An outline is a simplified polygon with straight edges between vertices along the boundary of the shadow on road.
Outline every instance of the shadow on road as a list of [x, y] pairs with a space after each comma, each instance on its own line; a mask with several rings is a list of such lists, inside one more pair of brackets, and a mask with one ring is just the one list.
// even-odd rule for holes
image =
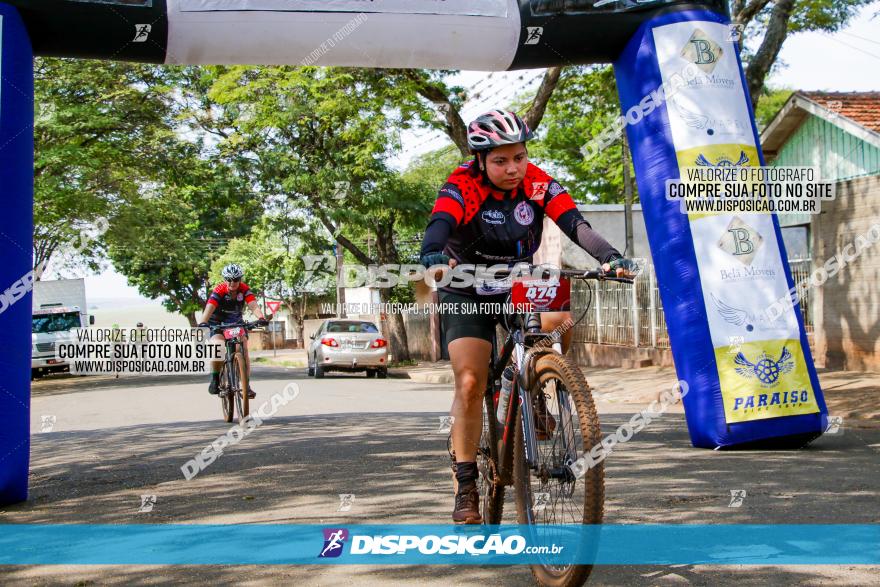
[[[340, 525], [362, 523], [446, 523], [451, 509], [451, 484], [445, 434], [437, 432], [439, 413], [349, 414], [272, 418], [189, 482], [185, 480], [179, 467], [230, 428], [221, 422], [179, 423], [33, 435], [30, 501], [6, 508], [0, 515], [1, 523], [308, 523]], [[803, 451], [719, 452], [691, 448], [682, 415], [669, 414], [654, 422], [609, 457], [606, 468], [606, 523], [878, 523], [878, 457], [879, 431], [859, 430], [822, 438]], [[0, 571], [3, 584], [72, 584], [73, 580], [104, 584], [282, 584], [306, 582], [311, 585], [410, 583], [476, 585], [488, 582], [515, 585], [533, 584], [527, 568], [457, 567], [8, 567]], [[592, 584], [795, 585], [818, 583], [870, 584], [869, 567], [848, 570], [836, 567], [714, 567], [684, 566], [597, 567]], [[628, 413], [603, 416], [603, 429], [606, 434], [630, 418]], [[156, 495], [156, 504], [150, 513], [138, 513], [142, 495]], [[351, 511], [339, 512], [339, 493], [355, 495]], [[729, 507], [731, 490], [747, 491], [740, 507]], [[508, 502], [505, 523], [514, 523], [514, 505]]]

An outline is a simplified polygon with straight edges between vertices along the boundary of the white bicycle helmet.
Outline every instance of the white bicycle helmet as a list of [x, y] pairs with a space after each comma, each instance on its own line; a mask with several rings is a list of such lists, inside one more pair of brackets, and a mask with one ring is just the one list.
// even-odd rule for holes
[[478, 117], [468, 125], [468, 143], [472, 152], [485, 151], [504, 145], [522, 143], [533, 138], [534, 134], [523, 120], [516, 113], [496, 109], [483, 114]]
[[240, 279], [243, 277], [244, 273], [243, 269], [237, 264], [232, 263], [228, 265], [223, 268], [222, 273], [222, 277], [226, 280], [231, 280]]

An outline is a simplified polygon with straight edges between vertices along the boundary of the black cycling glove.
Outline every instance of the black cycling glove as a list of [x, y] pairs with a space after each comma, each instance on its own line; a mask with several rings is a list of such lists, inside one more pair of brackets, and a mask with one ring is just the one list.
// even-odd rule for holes
[[421, 263], [426, 269], [436, 265], [449, 265], [450, 257], [440, 252], [435, 252], [433, 253], [427, 253], [422, 256], [420, 260]]
[[620, 256], [616, 256], [608, 262], [612, 272], [616, 272], [617, 269], [623, 269], [629, 273], [634, 273], [638, 271], [638, 265], [633, 260]]

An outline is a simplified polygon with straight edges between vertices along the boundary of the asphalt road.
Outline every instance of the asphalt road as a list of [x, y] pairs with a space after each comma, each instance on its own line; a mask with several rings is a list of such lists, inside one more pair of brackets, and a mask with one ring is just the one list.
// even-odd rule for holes
[[[451, 506], [451, 487], [445, 433], [438, 433], [440, 417], [447, 413], [452, 394], [451, 385], [418, 383], [405, 379], [369, 380], [360, 375], [329, 375], [324, 381], [307, 378], [303, 369], [254, 368], [257, 407], [292, 381], [301, 386], [299, 396], [190, 482], [183, 477], [179, 467], [230, 427], [221, 421], [218, 400], [207, 394], [204, 377], [106, 378], [59, 377], [35, 382], [32, 403], [31, 492], [30, 501], [0, 510], [0, 523], [448, 523]], [[794, 452], [716, 452], [691, 448], [680, 409], [664, 415], [619, 449], [606, 463], [606, 522], [611, 523], [880, 523], [880, 430], [846, 429], [842, 435], [823, 437], [806, 450]], [[0, 568], [0, 585], [271, 585], [424, 584], [433, 585], [533, 585], [528, 567], [191, 566], [20, 566]], [[880, 568], [860, 566], [676, 566], [602, 566], [595, 569], [589, 583], [603, 585], [880, 585]], [[639, 405], [598, 403], [604, 431], [610, 431], [640, 409]], [[339, 494], [355, 494], [351, 511], [339, 513]], [[731, 490], [747, 490], [741, 507], [729, 507]], [[142, 494], [157, 496], [151, 512], [139, 512]], [[509, 512], [504, 522], [516, 522]]]

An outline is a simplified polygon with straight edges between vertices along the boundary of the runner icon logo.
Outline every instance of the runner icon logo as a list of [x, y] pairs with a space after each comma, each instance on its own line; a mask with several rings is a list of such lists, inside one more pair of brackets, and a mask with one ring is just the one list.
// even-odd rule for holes
[[152, 24], [135, 24], [136, 34], [132, 42], [146, 42], [152, 29]]
[[156, 495], [141, 495], [141, 504], [138, 510], [139, 513], [148, 513], [152, 511], [157, 501]]
[[341, 528], [323, 528], [324, 540], [323, 547], [317, 558], [334, 558], [338, 557], [342, 554], [345, 541], [348, 539], [349, 533], [347, 529]]
[[828, 421], [828, 425], [825, 431], [825, 434], [834, 435], [839, 435], [843, 433], [843, 418], [840, 416], [829, 416]]
[[353, 502], [355, 498], [355, 494], [339, 494], [340, 504], [337, 510], [339, 512], [347, 512], [351, 510], [353, 505]]
[[57, 419], [55, 415], [41, 415], [41, 432], [46, 433], [51, 432], [53, 429]]
[[527, 27], [527, 37], [524, 43], [526, 45], [535, 45], [539, 43], [543, 32], [543, 27]]
[[739, 489], [741, 490], [730, 490], [730, 501], [728, 507], [741, 507], [743, 503], [746, 496], [746, 490]]

